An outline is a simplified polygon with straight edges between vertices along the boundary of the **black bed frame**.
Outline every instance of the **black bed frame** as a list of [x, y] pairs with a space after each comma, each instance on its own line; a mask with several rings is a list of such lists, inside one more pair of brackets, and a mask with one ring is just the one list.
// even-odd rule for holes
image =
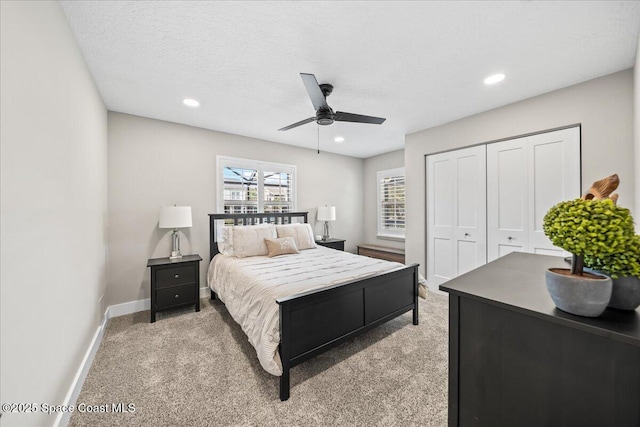
[[[418, 264], [412, 264], [401, 268], [377, 275], [275, 300], [279, 306], [280, 332], [280, 341], [279, 350], [283, 372], [280, 378], [280, 398], [283, 402], [290, 397], [290, 369], [306, 360], [409, 311], [413, 310], [413, 324], [418, 326]], [[286, 213], [224, 214], [209, 214], [210, 222], [210, 259], [219, 253], [216, 241], [216, 221], [225, 220], [228, 225], [251, 225], [263, 223], [284, 224], [307, 221], [308, 212]], [[215, 294], [212, 290], [210, 299], [216, 299]]]

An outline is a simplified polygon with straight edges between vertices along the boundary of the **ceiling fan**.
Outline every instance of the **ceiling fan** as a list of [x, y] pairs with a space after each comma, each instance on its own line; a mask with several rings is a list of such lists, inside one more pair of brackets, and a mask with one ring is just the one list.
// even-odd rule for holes
[[335, 121], [339, 121], [359, 123], [381, 124], [387, 119], [383, 118], [343, 112], [334, 112], [328, 105], [325, 98], [332, 93], [334, 87], [330, 84], [318, 84], [316, 78], [313, 74], [301, 73], [301, 77], [308, 93], [314, 108], [316, 109], [316, 115], [306, 119], [282, 128], [278, 131], [285, 131], [314, 121], [319, 125], [330, 125]]

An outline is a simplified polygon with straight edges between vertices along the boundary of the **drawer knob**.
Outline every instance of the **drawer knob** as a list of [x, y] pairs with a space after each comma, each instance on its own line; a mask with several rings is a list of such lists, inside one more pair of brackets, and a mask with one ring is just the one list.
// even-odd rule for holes
[[178, 298], [179, 296], [179, 294], [175, 294], [174, 298]]
[[175, 274], [175, 276], [174, 276], [176, 279], [179, 278], [179, 274]]

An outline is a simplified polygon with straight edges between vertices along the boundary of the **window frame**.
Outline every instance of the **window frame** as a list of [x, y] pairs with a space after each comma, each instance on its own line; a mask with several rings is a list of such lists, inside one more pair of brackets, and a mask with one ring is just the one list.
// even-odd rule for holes
[[[377, 237], [381, 239], [404, 241], [406, 233], [406, 178], [405, 167], [401, 167], [392, 169], [382, 170], [377, 172], [376, 192], [377, 208], [377, 216], [376, 220], [377, 226]], [[381, 181], [386, 178], [393, 177], [398, 177], [399, 175], [405, 178], [405, 213], [404, 217], [405, 223], [405, 228], [400, 230], [401, 229], [390, 230], [382, 227], [383, 217], [382, 219]]]
[[265, 202], [264, 197], [264, 180], [263, 176], [265, 171], [270, 171], [282, 173], [289, 173], [291, 176], [291, 197], [292, 199], [291, 212], [297, 212], [297, 169], [296, 165], [285, 164], [279, 163], [217, 155], [216, 158], [216, 192], [217, 196], [216, 209], [218, 213], [224, 213], [224, 168], [228, 166], [237, 167], [256, 170], [258, 175], [258, 194], [257, 199], [258, 205], [257, 209], [258, 213], [264, 213]]

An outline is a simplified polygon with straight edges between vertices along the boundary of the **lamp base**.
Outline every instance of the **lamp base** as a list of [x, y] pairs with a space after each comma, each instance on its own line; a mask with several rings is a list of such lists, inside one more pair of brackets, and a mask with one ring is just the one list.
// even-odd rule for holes
[[172, 235], [172, 250], [171, 255], [168, 259], [177, 259], [182, 258], [182, 254], [180, 252], [180, 245], [179, 238], [178, 229], [174, 229]]
[[328, 221], [325, 221], [324, 223], [324, 227], [322, 240], [325, 241], [329, 240], [330, 238], [329, 225]]

